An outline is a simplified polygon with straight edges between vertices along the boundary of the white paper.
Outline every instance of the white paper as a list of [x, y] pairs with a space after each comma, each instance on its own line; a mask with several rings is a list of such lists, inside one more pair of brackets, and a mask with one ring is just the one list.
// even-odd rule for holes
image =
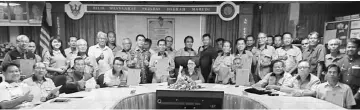
[[87, 88], [95, 88], [96, 86], [97, 85], [95, 80], [93, 76], [91, 79], [90, 77], [90, 79], [86, 81], [85, 86]]
[[250, 84], [249, 80], [250, 70], [248, 69], [236, 69], [236, 85], [240, 85], [245, 86]]
[[156, 71], [155, 73], [157, 77], [160, 77], [164, 75], [169, 75], [169, 71], [167, 70], [169, 66], [169, 58], [163, 58], [165, 59], [161, 59], [157, 60], [155, 65]]
[[140, 75], [141, 69], [128, 69], [128, 73], [127, 78], [128, 76], [127, 81], [127, 85], [130, 85], [135, 86], [139, 85], [140, 81]]
[[344, 101], [344, 94], [345, 93], [341, 92], [327, 91], [326, 94], [325, 100], [337, 105], [342, 106], [340, 107], [344, 107], [343, 103]]

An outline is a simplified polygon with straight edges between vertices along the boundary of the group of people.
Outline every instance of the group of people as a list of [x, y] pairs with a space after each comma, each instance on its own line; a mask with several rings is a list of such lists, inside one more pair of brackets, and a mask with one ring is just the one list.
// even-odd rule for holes
[[[168, 36], [156, 42], [157, 50], [152, 50], [152, 40], [139, 33], [135, 38], [135, 43], [134, 47], [130, 38], [126, 38], [122, 39], [122, 46], [117, 45], [116, 40], [116, 34], [112, 32], [105, 33], [100, 31], [96, 35], [97, 44], [89, 47], [86, 40], [71, 36], [68, 42], [69, 48], [64, 49], [65, 43], [58, 38], [52, 38], [50, 41], [50, 48], [41, 55], [35, 54], [36, 47], [35, 43], [29, 42], [29, 38], [25, 35], [19, 35], [16, 39], [16, 49], [10, 51], [5, 54], [2, 69], [3, 80], [0, 84], [0, 107], [5, 108], [12, 108], [24, 102], [38, 101], [42, 102], [57, 97], [59, 93], [71, 93], [80, 91], [84, 91], [96, 88], [124, 85], [130, 80], [128, 76], [134, 70], [140, 70], [139, 84], [168, 82], [170, 78], [183, 77], [188, 77], [195, 81], [204, 83], [235, 84], [237, 79], [236, 75], [245, 74], [249, 75], [245, 82], [249, 82], [247, 86], [252, 86], [256, 88], [263, 88], [285, 92], [295, 96], [310, 96], [329, 101], [347, 108], [351, 108], [359, 100], [360, 74], [360, 58], [358, 52], [360, 49], [360, 40], [352, 38], [346, 45], [346, 54], [341, 54], [339, 51], [340, 40], [336, 39], [329, 40], [327, 48], [331, 51], [327, 55], [325, 51], [326, 47], [319, 43], [319, 34], [316, 32], [312, 32], [308, 35], [307, 39], [303, 39], [301, 49], [293, 44], [293, 35], [287, 32], [273, 37], [261, 32], [255, 37], [250, 35], [245, 38], [238, 38], [235, 42], [235, 53], [232, 52], [232, 42], [221, 38], [216, 40], [216, 47], [212, 47], [212, 37], [209, 33], [202, 36], [202, 45], [197, 50], [193, 49], [194, 38], [191, 36], [185, 36], [184, 41], [185, 47], [177, 50], [173, 49], [174, 37]], [[186, 67], [175, 68], [175, 58], [179, 56], [192, 56], [199, 57], [199, 59], [194, 59], [190, 58], [186, 63]], [[338, 94], [343, 97], [341, 103], [335, 102], [329, 98], [331, 93]], [[167, 73], [158, 73], [165, 68], [159, 68], [158, 64], [165, 64]], [[248, 70], [240, 72], [237, 70]]]

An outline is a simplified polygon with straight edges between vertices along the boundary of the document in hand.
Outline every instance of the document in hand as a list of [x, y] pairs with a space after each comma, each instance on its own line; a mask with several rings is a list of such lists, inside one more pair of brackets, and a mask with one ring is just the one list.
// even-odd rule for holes
[[128, 76], [127, 74], [128, 78], [127, 81], [127, 85], [133, 85], [134, 86], [139, 85], [140, 81], [140, 75], [141, 69], [130, 69], [129, 67], [128, 72]]
[[96, 82], [93, 76], [92, 78], [88, 79], [85, 84], [85, 87], [88, 88], [96, 88], [97, 83]]
[[156, 71], [155, 73], [157, 77], [160, 77], [164, 75], [169, 75], [169, 71], [167, 70], [169, 66], [169, 58], [165, 58], [157, 60], [157, 63], [155, 65]]
[[249, 80], [250, 70], [248, 69], [236, 69], [236, 85], [240, 85], [245, 86], [250, 84]]

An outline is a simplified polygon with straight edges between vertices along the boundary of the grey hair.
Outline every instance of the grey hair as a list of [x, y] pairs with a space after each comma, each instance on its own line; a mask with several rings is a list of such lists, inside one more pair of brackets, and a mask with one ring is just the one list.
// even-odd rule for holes
[[331, 41], [335, 41], [336, 44], [341, 45], [341, 40], [336, 38], [337, 39], [332, 39], [328, 41], [328, 45]]
[[16, 41], [18, 42], [25, 38], [30, 39], [25, 35], [20, 35], [16, 37]]
[[87, 45], [87, 41], [83, 39], [78, 39], [80, 40], [77, 40], [76, 44], [78, 45], [83, 42], [85, 42]]

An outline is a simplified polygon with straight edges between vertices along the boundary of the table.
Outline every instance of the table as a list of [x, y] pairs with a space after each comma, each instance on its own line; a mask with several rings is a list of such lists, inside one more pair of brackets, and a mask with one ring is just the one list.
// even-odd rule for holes
[[[56, 99], [54, 99], [46, 102], [33, 108], [34, 109], [156, 109], [155, 97], [156, 99], [156, 90], [169, 90], [164, 83], [156, 84], [143, 84], [139, 86], [133, 86], [126, 88], [105, 88], [95, 89], [89, 92], [84, 91], [71, 94], [60, 95], [57, 99], [60, 99], [68, 97], [84, 97], [82, 98], [66, 98], [71, 100], [68, 102], [51, 102]], [[243, 86], [237, 87], [233, 85], [207, 84], [199, 84], [206, 87], [200, 91], [224, 91], [224, 101], [223, 108], [226, 109], [345, 109], [341, 107], [328, 102], [323, 100], [318, 99], [311, 97], [300, 97], [278, 96], [274, 96], [258, 95], [249, 93], [247, 94], [242, 91], [247, 88]], [[129, 93], [133, 90], [136, 90], [135, 94]]]

